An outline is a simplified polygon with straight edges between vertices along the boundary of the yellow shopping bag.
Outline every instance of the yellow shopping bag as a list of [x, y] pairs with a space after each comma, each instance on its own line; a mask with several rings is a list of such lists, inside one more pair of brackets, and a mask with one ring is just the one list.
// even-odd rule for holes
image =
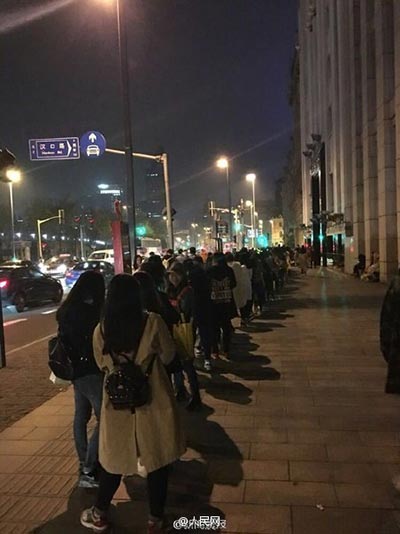
[[181, 360], [189, 360], [194, 358], [194, 340], [193, 325], [192, 321], [186, 323], [182, 315], [181, 321], [173, 326], [173, 336], [177, 349], [177, 353]]

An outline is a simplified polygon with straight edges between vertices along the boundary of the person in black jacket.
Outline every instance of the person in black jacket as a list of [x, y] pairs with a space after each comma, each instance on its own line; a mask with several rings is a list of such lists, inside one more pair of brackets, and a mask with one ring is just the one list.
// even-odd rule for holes
[[236, 286], [236, 279], [232, 268], [228, 267], [224, 254], [220, 253], [215, 253], [213, 259], [213, 265], [208, 272], [208, 276], [210, 280], [211, 294], [211, 314], [213, 326], [213, 351], [216, 355], [220, 354], [219, 343], [221, 331], [222, 331], [222, 354], [229, 359], [231, 346], [232, 328], [231, 320], [235, 313], [235, 308], [233, 296], [233, 290]]
[[[105, 287], [104, 280], [101, 274], [93, 271], [87, 271], [80, 276], [64, 303], [60, 306], [56, 316], [59, 327], [59, 333], [70, 353], [74, 369], [74, 377], [73, 382], [75, 401], [75, 410], [73, 427], [75, 444], [80, 464], [79, 477], [79, 487], [91, 488], [98, 486], [97, 477], [100, 409], [101, 409], [103, 385], [103, 374], [98, 368], [94, 358], [92, 340], [94, 330], [99, 322], [105, 295]], [[92, 414], [93, 410], [97, 420], [97, 424], [88, 443], [87, 426]]]
[[211, 361], [212, 333], [213, 331], [211, 319], [211, 294], [210, 281], [205, 270], [202, 258], [198, 256], [191, 260], [184, 261], [184, 266], [186, 270], [190, 286], [193, 288], [193, 311], [194, 329], [198, 334], [200, 340], [200, 344], [204, 358], [204, 369], [211, 372]]

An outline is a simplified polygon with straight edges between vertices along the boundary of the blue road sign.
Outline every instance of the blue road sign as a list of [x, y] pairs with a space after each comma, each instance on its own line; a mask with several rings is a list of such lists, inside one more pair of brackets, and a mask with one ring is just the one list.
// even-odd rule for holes
[[30, 160], [34, 161], [39, 160], [61, 160], [80, 159], [79, 142], [79, 138], [75, 137], [68, 137], [64, 138], [38, 139], [29, 139], [29, 146]]
[[81, 138], [80, 143], [81, 153], [90, 158], [97, 158], [101, 156], [105, 152], [106, 148], [106, 140], [103, 134], [99, 132], [95, 131], [86, 132]]

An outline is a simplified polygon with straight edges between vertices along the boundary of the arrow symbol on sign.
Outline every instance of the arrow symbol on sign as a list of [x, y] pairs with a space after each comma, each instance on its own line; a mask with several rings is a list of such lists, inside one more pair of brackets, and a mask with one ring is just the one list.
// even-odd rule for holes
[[89, 140], [93, 143], [97, 140], [97, 136], [93, 133], [92, 132], [89, 136]]
[[67, 157], [68, 156], [69, 156], [72, 150], [72, 147], [69, 141], [67, 141], [68, 149]]

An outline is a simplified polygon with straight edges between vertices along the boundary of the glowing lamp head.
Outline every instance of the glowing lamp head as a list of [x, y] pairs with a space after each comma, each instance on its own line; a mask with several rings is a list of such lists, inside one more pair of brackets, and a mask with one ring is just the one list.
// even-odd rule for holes
[[251, 200], [246, 200], [245, 205], [247, 208], [251, 208], [253, 204]]
[[246, 181], [252, 183], [254, 183], [256, 180], [256, 174], [252, 173], [250, 173], [246, 175]]
[[17, 183], [21, 181], [22, 175], [21, 171], [19, 169], [13, 168], [9, 168], [6, 172], [6, 177], [9, 182], [13, 183]]
[[229, 163], [227, 158], [225, 157], [221, 157], [221, 158], [217, 160], [217, 167], [221, 169], [226, 169], [229, 167]]

